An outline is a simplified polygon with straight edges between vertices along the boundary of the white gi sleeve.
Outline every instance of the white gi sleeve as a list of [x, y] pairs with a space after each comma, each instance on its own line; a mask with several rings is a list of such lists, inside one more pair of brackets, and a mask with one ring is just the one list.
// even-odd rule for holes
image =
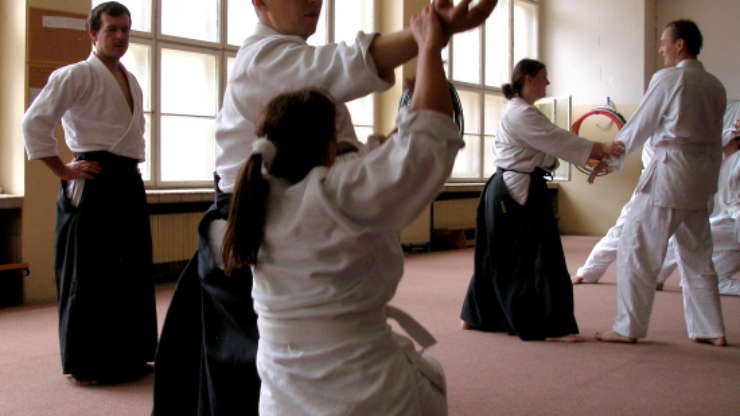
[[84, 95], [87, 86], [81, 71], [66, 67], [52, 73], [46, 85], [39, 94], [25, 113], [22, 124], [26, 150], [29, 161], [58, 155], [54, 133], [54, 129], [65, 112], [70, 108]]
[[615, 140], [623, 142], [625, 147], [623, 156], [611, 159], [610, 167], [614, 170], [621, 170], [627, 156], [642, 146], [660, 127], [661, 118], [670, 102], [668, 95], [668, 90], [661, 82], [661, 72], [657, 72], [653, 77], [647, 90], [635, 112], [627, 123], [620, 131]]
[[434, 199], [449, 176], [457, 153], [464, 145], [458, 130], [451, 117], [435, 111], [412, 111], [404, 108], [398, 116], [398, 131], [381, 146], [354, 161], [334, 165], [328, 172], [323, 188], [328, 199], [333, 202], [346, 217], [361, 225], [398, 230], [411, 221]]
[[533, 106], [529, 106], [518, 114], [507, 119], [507, 129], [515, 133], [515, 137], [530, 147], [537, 150], [581, 166], [585, 165], [592, 148], [592, 142], [571, 133], [557, 126], [551, 122]]
[[247, 70], [250, 77], [265, 88], [280, 91], [312, 86], [327, 90], [337, 102], [347, 102], [364, 96], [372, 92], [384, 90], [393, 85], [395, 77], [386, 80], [379, 77], [374, 61], [368, 50], [376, 34], [367, 34], [359, 32], [354, 45], [348, 45], [343, 42], [317, 46], [308, 45], [289, 36], [271, 36], [253, 46], [258, 49]]

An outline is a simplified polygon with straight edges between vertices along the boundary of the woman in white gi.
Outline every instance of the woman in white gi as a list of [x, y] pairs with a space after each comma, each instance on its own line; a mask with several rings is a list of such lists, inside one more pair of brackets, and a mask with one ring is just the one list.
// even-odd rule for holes
[[486, 185], [478, 209], [476, 236], [475, 267], [461, 314], [463, 328], [507, 332], [524, 340], [542, 340], [576, 342], [582, 341], [573, 312], [572, 288], [545, 178], [557, 166], [558, 158], [583, 166], [590, 159], [600, 160], [611, 153], [618, 154], [620, 147], [591, 142], [558, 127], [549, 121], [533, 104], [546, 95], [547, 71], [543, 63], [525, 58], [514, 67], [511, 83], [503, 86], [504, 93], [509, 100], [501, 119], [495, 142], [498, 169]]
[[[259, 22], [253, 34], [245, 40], [237, 55], [216, 122], [216, 201], [206, 213], [199, 226], [198, 252], [182, 274], [168, 311], [157, 352], [154, 387], [154, 415], [190, 415], [200, 408], [198, 415], [221, 416], [234, 414], [234, 409], [239, 409], [240, 414], [256, 414], [259, 383], [254, 363], [257, 343], [256, 319], [250, 297], [252, 280], [249, 267], [234, 272], [244, 278], [232, 279], [224, 277], [219, 253], [231, 197], [238, 174], [256, 138], [254, 132], [260, 115], [268, 102], [278, 94], [309, 87], [325, 89], [338, 102], [337, 139], [361, 147], [355, 136], [351, 120], [343, 103], [390, 87], [394, 79], [394, 68], [415, 56], [418, 48], [408, 29], [388, 34], [359, 32], [353, 44], [341, 43], [312, 46], [306, 42], [315, 30], [323, 2], [316, 0], [252, 0]], [[495, 7], [497, 0], [479, 0], [473, 7], [466, 1], [434, 0], [433, 4], [443, 23], [446, 37], [480, 25]], [[245, 408], [247, 402], [254, 407], [250, 413]], [[198, 391], [183, 397], [182, 391]]]
[[403, 257], [397, 233], [432, 201], [451, 172], [455, 156], [464, 143], [451, 117], [452, 107], [440, 55], [444, 42], [438, 18], [430, 6], [410, 22], [419, 47], [417, 86], [410, 109], [403, 109], [398, 118], [398, 130], [386, 143], [362, 157], [336, 164], [335, 102], [317, 90], [302, 90], [277, 96], [268, 106], [256, 133], [264, 138], [258, 140], [236, 187], [224, 245], [226, 271], [252, 264], [254, 277], [253, 295], [260, 334], [257, 362], [261, 382], [260, 415], [446, 415], [445, 379], [439, 365], [416, 352], [410, 340], [391, 331], [386, 321], [386, 305], [393, 296], [403, 272]]

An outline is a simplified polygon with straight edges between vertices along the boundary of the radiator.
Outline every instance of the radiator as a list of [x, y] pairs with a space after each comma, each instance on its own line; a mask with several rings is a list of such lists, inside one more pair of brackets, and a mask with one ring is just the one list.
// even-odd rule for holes
[[199, 222], [203, 217], [203, 213], [178, 213], [176, 214], [165, 214], [151, 215], [150, 220], [152, 234], [153, 252], [153, 259], [155, 264], [177, 262], [190, 259], [197, 247], [197, 226]]

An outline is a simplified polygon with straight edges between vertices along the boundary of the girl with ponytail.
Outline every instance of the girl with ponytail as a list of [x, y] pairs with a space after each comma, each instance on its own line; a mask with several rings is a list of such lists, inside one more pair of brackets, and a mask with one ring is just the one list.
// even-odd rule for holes
[[258, 139], [235, 189], [223, 246], [224, 269], [230, 274], [250, 265], [254, 276], [252, 295], [259, 333], [256, 365], [262, 383], [259, 404], [259, 415], [350, 415], [443, 416], [447, 414], [445, 377], [437, 361], [416, 351], [411, 340], [391, 330], [386, 318], [395, 318], [412, 338], [425, 348], [432, 345], [435, 339], [408, 315], [389, 305], [403, 274], [403, 255], [398, 241], [399, 231], [433, 201], [451, 172], [457, 152], [464, 144], [451, 116], [452, 106], [440, 54], [445, 41], [436, 13], [430, 5], [412, 21], [411, 29], [419, 49], [416, 86], [411, 105], [400, 111], [396, 132], [383, 144], [360, 157], [336, 162], [335, 106], [330, 98], [318, 90], [302, 90], [277, 96], [268, 105], [256, 132]]

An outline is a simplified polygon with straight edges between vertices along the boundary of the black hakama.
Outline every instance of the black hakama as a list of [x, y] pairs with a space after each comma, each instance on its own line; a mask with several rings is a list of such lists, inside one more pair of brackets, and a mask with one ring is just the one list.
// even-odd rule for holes
[[56, 250], [55, 266], [59, 311], [59, 332], [63, 372], [84, 379], [92, 379], [104, 383], [127, 382], [146, 373], [146, 363], [153, 361], [157, 339], [157, 326], [152, 264], [152, 248], [150, 226], [144, 185], [137, 167], [139, 161], [102, 151], [76, 154], [76, 159], [98, 161], [102, 170], [94, 179], [86, 180], [79, 204], [75, 208], [65, 193], [66, 181], [62, 181], [57, 203]]
[[503, 179], [503, 169], [499, 169], [486, 184], [478, 207], [474, 271], [463, 306], [461, 316], [472, 328], [487, 331], [500, 331], [519, 336], [523, 340], [539, 340], [579, 333], [573, 310], [573, 292], [551, 199], [544, 176], [545, 172], [539, 169], [532, 173], [527, 202], [522, 206], [511, 197]]
[[161, 336], [155, 364], [153, 416], [198, 416], [257, 415], [260, 385], [255, 363], [258, 339], [257, 325], [251, 297], [252, 275], [248, 268], [235, 271], [227, 277], [219, 266], [209, 244], [208, 233], [212, 221], [228, 217], [230, 194], [223, 194], [216, 188], [216, 201], [207, 211], [198, 228], [198, 249], [181, 275], [168, 310]]

